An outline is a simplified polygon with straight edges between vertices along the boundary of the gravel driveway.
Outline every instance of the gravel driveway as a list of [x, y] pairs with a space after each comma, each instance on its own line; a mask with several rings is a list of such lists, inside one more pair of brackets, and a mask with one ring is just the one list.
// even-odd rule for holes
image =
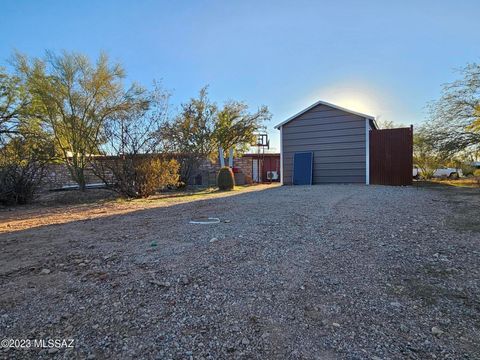
[[[217, 359], [221, 358], [270, 359], [480, 359], [480, 196], [478, 191], [441, 188], [390, 187], [353, 185], [326, 185], [309, 187], [280, 187], [175, 205], [7, 233], [0, 236], [0, 338], [33, 339], [74, 339], [75, 349], [8, 349], [0, 355], [9, 358], [98, 358]], [[200, 216], [218, 217], [223, 221], [212, 225], [189, 224], [190, 219]]]

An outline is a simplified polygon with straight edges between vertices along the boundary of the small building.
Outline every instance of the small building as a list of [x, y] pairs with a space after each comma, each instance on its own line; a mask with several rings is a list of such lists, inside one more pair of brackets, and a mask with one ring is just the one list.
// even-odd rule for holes
[[274, 127], [280, 130], [281, 164], [281, 182], [287, 185], [296, 183], [295, 179], [295, 162], [297, 162], [297, 171], [302, 171], [306, 166], [299, 164], [308, 164], [311, 160], [311, 171], [305, 175], [311, 177], [310, 184], [331, 183], [369, 183], [369, 130], [377, 128], [375, 117], [343, 108], [323, 101], [319, 101], [289, 118]]
[[[235, 181], [237, 185], [257, 183], [280, 182], [280, 153], [247, 153], [233, 159], [233, 171], [235, 175]], [[220, 166], [219, 161], [206, 158], [191, 170], [191, 178], [188, 185], [196, 185], [209, 186], [216, 185], [216, 179]]]
[[280, 131], [281, 183], [288, 185], [303, 185], [329, 183], [355, 183], [389, 185], [412, 185], [413, 149], [413, 127], [392, 129], [378, 129], [374, 117], [322, 101], [319, 101], [276, 126]]
[[[250, 175], [253, 182], [255, 183], [276, 182], [280, 181], [280, 153], [248, 153], [243, 155], [242, 160], [243, 160], [242, 167], [243, 172]], [[249, 167], [252, 171], [247, 171]]]

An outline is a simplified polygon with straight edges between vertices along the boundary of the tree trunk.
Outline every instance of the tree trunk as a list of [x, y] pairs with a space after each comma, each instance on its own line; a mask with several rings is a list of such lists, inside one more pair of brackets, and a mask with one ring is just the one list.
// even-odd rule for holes
[[79, 186], [79, 190], [83, 192], [86, 191], [86, 181], [85, 177], [84, 170], [83, 168], [77, 168], [76, 170], [77, 174], [77, 178], [76, 180]]
[[229, 167], [232, 168], [233, 168], [233, 161], [234, 149], [232, 148], [230, 148], [229, 153]]
[[72, 180], [76, 182], [78, 184], [79, 188], [82, 192], [86, 190], [86, 180], [84, 174], [84, 170], [82, 167], [78, 166], [78, 162], [74, 161], [72, 162], [68, 162], [65, 164], [70, 173]]
[[225, 165], [225, 161], [224, 157], [223, 148], [220, 146], [218, 150], [219, 152], [220, 165], [222, 169]]

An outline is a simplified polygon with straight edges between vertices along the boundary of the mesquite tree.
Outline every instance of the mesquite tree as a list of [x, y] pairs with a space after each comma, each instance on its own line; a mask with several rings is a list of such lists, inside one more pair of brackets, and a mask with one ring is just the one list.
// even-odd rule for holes
[[454, 155], [466, 150], [470, 152], [479, 148], [480, 144], [480, 64], [472, 63], [461, 69], [462, 78], [453, 82], [444, 85], [441, 98], [430, 106], [430, 120], [425, 128], [425, 134], [435, 146], [438, 151], [448, 156]]
[[236, 150], [241, 152], [249, 147], [255, 139], [255, 134], [260, 128], [262, 123], [270, 119], [271, 115], [267, 107], [265, 106], [260, 107], [257, 112], [251, 113], [248, 111], [248, 107], [245, 103], [234, 101], [226, 102], [224, 106], [217, 114], [213, 132], [213, 136], [221, 163], [225, 156], [225, 151], [228, 151], [231, 157], [233, 151], [228, 150]]
[[111, 119], [123, 116], [148, 106], [148, 102], [145, 98], [145, 90], [137, 85], [133, 85], [127, 89], [123, 83], [125, 75], [123, 68], [119, 64], [111, 63], [105, 54], [100, 55], [94, 64], [86, 56], [76, 53], [63, 52], [59, 55], [47, 52], [45, 57], [31, 59], [17, 54], [15, 62], [18, 74], [22, 77], [32, 98], [32, 106], [29, 112], [29, 117], [39, 119], [53, 136], [57, 153], [67, 166], [73, 179], [78, 183], [81, 190], [85, 189], [86, 182], [85, 169], [94, 155], [99, 154], [99, 148], [105, 141], [104, 127], [106, 122]]

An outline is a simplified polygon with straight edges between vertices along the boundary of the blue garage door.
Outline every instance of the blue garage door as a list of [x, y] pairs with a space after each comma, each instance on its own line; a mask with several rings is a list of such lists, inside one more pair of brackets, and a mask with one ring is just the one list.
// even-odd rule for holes
[[313, 152], [299, 152], [294, 154], [293, 185], [312, 185], [313, 158]]

